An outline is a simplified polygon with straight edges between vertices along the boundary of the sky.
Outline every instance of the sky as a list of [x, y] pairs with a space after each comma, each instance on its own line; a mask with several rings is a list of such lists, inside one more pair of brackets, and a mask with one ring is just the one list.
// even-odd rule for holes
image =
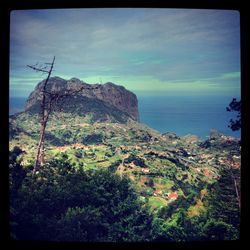
[[87, 9], [16, 10], [11, 12], [10, 27], [10, 97], [28, 97], [38, 83], [47, 76], [32, 70], [26, 66], [39, 63], [51, 62], [54, 55], [56, 57], [53, 75], [68, 79], [75, 77], [87, 83], [99, 83], [112, 82], [123, 86], [139, 95], [215, 95], [240, 96], [240, 17], [239, 12], [230, 10], [211, 10], [136, 8], [95, 8]]

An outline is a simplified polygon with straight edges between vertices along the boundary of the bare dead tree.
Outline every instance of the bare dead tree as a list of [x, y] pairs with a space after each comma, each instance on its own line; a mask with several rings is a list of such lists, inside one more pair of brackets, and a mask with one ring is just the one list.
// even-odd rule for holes
[[53, 70], [55, 60], [55, 56], [54, 55], [52, 62], [53, 63], [45, 63], [45, 66], [39, 65], [37, 64], [33, 66], [29, 65], [26, 65], [37, 72], [47, 73], [47, 77], [43, 85], [41, 92], [42, 97], [40, 108], [40, 117], [39, 115], [40, 121], [40, 134], [37, 151], [35, 165], [33, 170], [33, 174], [35, 174], [44, 163], [45, 138], [45, 134], [47, 123], [51, 113], [56, 107], [60, 110], [60, 103], [62, 104], [63, 99], [67, 98], [68, 97], [73, 96], [82, 91], [84, 87], [81, 87], [80, 89], [72, 91], [68, 90], [63, 92], [65, 93], [61, 93], [57, 91], [48, 91], [47, 89], [47, 85], [49, 81], [51, 74]]
[[55, 56], [54, 55], [52, 62], [53, 63], [46, 63], [46, 65], [50, 65], [50, 67], [48, 70], [46, 66], [42, 67], [42, 66], [37, 67], [37, 63], [35, 66], [27, 65], [29, 67], [37, 72], [47, 73], [48, 74], [42, 89], [42, 97], [40, 115], [40, 137], [37, 150], [35, 166], [34, 165], [33, 174], [34, 174], [44, 162], [44, 141], [45, 131], [49, 115], [49, 113], [47, 109], [46, 108], [46, 97], [45, 93], [47, 84], [49, 80], [51, 73], [53, 69], [55, 60]]

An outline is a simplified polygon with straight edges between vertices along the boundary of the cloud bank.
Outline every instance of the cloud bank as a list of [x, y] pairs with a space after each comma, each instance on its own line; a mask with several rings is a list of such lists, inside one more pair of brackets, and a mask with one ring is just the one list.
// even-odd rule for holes
[[141, 92], [170, 93], [187, 93], [191, 94], [204, 93], [220, 93], [240, 95], [240, 34], [239, 15], [238, 11], [220, 10], [156, 9], [137, 9], [121, 8], [107, 9], [96, 9], [32, 10], [20, 10], [11, 12], [10, 47], [10, 95], [15, 96], [27, 96], [44, 76], [37, 74], [26, 67], [26, 65], [51, 61], [53, 56], [56, 55], [55, 75], [67, 78], [76, 77], [91, 83], [111, 81], [123, 85], [133, 91]]

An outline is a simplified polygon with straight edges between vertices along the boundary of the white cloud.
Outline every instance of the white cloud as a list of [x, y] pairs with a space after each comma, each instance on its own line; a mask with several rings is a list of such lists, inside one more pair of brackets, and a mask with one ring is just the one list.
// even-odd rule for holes
[[207, 78], [228, 72], [238, 71], [239, 65], [239, 18], [236, 12], [228, 11], [204, 10], [144, 9], [78, 9], [80, 10], [16, 11], [12, 12], [11, 19], [11, 58], [10, 62], [11, 70], [11, 76], [22, 77], [30, 77], [25, 65], [40, 62], [46, 62], [51, 60], [52, 56], [56, 55], [55, 75], [71, 75], [77, 77], [83, 77], [94, 78], [103, 75], [112, 77], [114, 75], [124, 79], [131, 77], [151, 77], [160, 81], [169, 81]]

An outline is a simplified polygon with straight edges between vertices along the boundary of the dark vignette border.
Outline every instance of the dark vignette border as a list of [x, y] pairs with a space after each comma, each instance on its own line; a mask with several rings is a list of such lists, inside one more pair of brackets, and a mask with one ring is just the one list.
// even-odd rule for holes
[[[0, 30], [1, 34], [0, 45], [1, 65], [0, 70], [1, 78], [0, 105], [1, 109], [0, 114], [0, 156], [1, 162], [0, 167], [1, 171], [0, 178], [1, 201], [0, 222], [0, 240], [5, 242], [8, 246], [30, 246], [43, 248], [48, 246], [61, 248], [62, 247], [68, 248], [75, 247], [109, 247], [136, 247], [149, 248], [153, 247], [186, 248], [194, 249], [218, 247], [224, 247], [241, 248], [247, 241], [246, 227], [250, 225], [249, 216], [247, 216], [247, 188], [248, 171], [247, 160], [247, 145], [249, 142], [249, 133], [247, 129], [250, 126], [247, 115], [249, 104], [247, 104], [247, 83], [249, 79], [246, 62], [247, 48], [247, 33], [248, 13], [246, 4], [243, 4], [244, 0], [233, 1], [211, 0], [173, 0], [169, 1], [157, 0], [133, 1], [129, 0], [125, 1], [117, 1], [113, 0], [105, 1], [96, 0], [88, 1], [72, 0], [68, 1], [56, 0], [29, 0], [17, 1], [9, 0], [8, 2], [1, 4], [0, 13]], [[104, 244], [100, 243], [87, 244], [81, 243], [63, 243], [45, 242], [15, 241], [11, 240], [9, 234], [9, 199], [8, 188], [9, 184], [8, 177], [8, 154], [9, 150], [8, 135], [9, 97], [9, 38], [10, 14], [12, 10], [33, 9], [49, 9], [72, 8], [106, 8], [104, 7], [145, 8], [169, 8], [192, 9], [215, 9], [236, 10], [240, 12], [241, 30], [241, 79], [242, 117], [243, 122], [241, 134], [242, 142], [242, 159], [241, 180], [242, 198], [241, 225], [241, 233], [240, 240], [236, 241], [206, 242], [168, 243], [128, 243], [124, 244], [112, 243], [108, 243]]]

